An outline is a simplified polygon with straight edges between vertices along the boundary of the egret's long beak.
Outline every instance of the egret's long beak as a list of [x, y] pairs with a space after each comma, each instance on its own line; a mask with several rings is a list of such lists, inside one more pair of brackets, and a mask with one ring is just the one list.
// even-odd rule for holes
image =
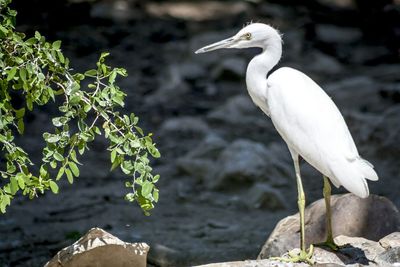
[[215, 50], [223, 48], [229, 48], [238, 41], [237, 40], [237, 39], [233, 37], [230, 38], [226, 39], [225, 39], [221, 41], [211, 44], [199, 49], [195, 52], [196, 54], [209, 52]]

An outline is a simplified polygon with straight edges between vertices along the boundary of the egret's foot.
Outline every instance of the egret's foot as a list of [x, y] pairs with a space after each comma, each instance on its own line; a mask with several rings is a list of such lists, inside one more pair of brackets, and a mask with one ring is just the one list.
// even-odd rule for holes
[[289, 251], [288, 253], [288, 257], [272, 257], [269, 259], [273, 260], [285, 262], [290, 262], [294, 263], [299, 262], [303, 262], [312, 265], [315, 263], [313, 259], [312, 260], [313, 255], [313, 251], [314, 249], [313, 245], [310, 245], [308, 252], [304, 250], [301, 250], [299, 254], [292, 251]]
[[332, 240], [327, 239], [329, 240], [325, 240], [327, 241], [321, 243], [315, 244], [314, 245], [318, 247], [323, 247], [331, 249], [333, 251], [337, 251], [342, 247], [338, 245], [334, 242], [333, 238]]

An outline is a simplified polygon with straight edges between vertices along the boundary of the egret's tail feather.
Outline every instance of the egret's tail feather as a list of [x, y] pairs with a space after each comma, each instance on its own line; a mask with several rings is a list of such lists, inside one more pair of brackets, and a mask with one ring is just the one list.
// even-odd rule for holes
[[374, 166], [369, 162], [368, 161], [361, 158], [360, 158], [359, 162], [358, 160], [359, 168], [364, 177], [365, 178], [372, 181], [377, 181], [379, 178], [377, 174], [374, 169]]
[[352, 162], [347, 162], [347, 164], [343, 164], [341, 168], [334, 168], [333, 172], [337, 181], [344, 187], [349, 191], [362, 198], [366, 198], [369, 194], [369, 190], [368, 185], [366, 179], [374, 181], [378, 180], [378, 176], [374, 170], [372, 164], [365, 160], [360, 158]]

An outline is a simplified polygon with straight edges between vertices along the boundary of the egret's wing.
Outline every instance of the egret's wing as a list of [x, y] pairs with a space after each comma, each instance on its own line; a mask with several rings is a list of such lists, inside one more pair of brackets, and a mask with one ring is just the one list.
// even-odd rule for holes
[[[366, 184], [359, 169], [361, 167], [352, 168], [352, 162], [358, 162], [360, 158], [355, 144], [341, 113], [328, 95], [311, 79], [303, 73], [291, 68], [280, 68], [268, 77], [268, 103], [270, 110], [272, 120], [279, 133], [287, 143], [290, 148], [294, 150], [319, 171], [344, 186], [350, 191], [361, 196], [368, 195], [368, 188], [365, 188]], [[352, 173], [353, 169], [356, 173]]]
[[271, 117], [277, 129], [285, 140], [287, 140], [292, 147], [303, 156], [326, 156], [325, 153], [334, 153], [346, 158], [352, 160], [358, 157], [358, 153], [352, 137], [344, 120], [341, 114], [336, 106], [330, 98], [315, 82], [303, 73], [291, 68], [280, 68], [268, 77], [268, 103], [270, 107]]

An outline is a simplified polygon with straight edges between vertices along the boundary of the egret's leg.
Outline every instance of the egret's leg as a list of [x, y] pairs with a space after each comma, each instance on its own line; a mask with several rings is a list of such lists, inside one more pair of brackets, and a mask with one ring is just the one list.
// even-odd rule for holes
[[300, 254], [296, 254], [292, 252], [289, 252], [289, 258], [285, 258], [281, 257], [277, 258], [270, 258], [273, 259], [288, 262], [305, 262], [311, 264], [315, 263], [312, 259], [313, 251], [313, 245], [310, 245], [308, 252], [306, 251], [305, 238], [305, 217], [304, 219], [305, 211], [305, 196], [304, 192], [301, 178], [300, 171], [298, 156], [294, 157], [293, 158], [296, 176], [297, 185], [298, 193], [298, 204], [300, 219]]
[[316, 245], [321, 246], [325, 246], [330, 248], [335, 251], [339, 249], [339, 246], [335, 244], [333, 237], [332, 224], [332, 217], [330, 200], [331, 196], [331, 188], [329, 180], [326, 176], [323, 176], [324, 181], [323, 194], [325, 200], [326, 210], [326, 224], [327, 238], [325, 242]]

